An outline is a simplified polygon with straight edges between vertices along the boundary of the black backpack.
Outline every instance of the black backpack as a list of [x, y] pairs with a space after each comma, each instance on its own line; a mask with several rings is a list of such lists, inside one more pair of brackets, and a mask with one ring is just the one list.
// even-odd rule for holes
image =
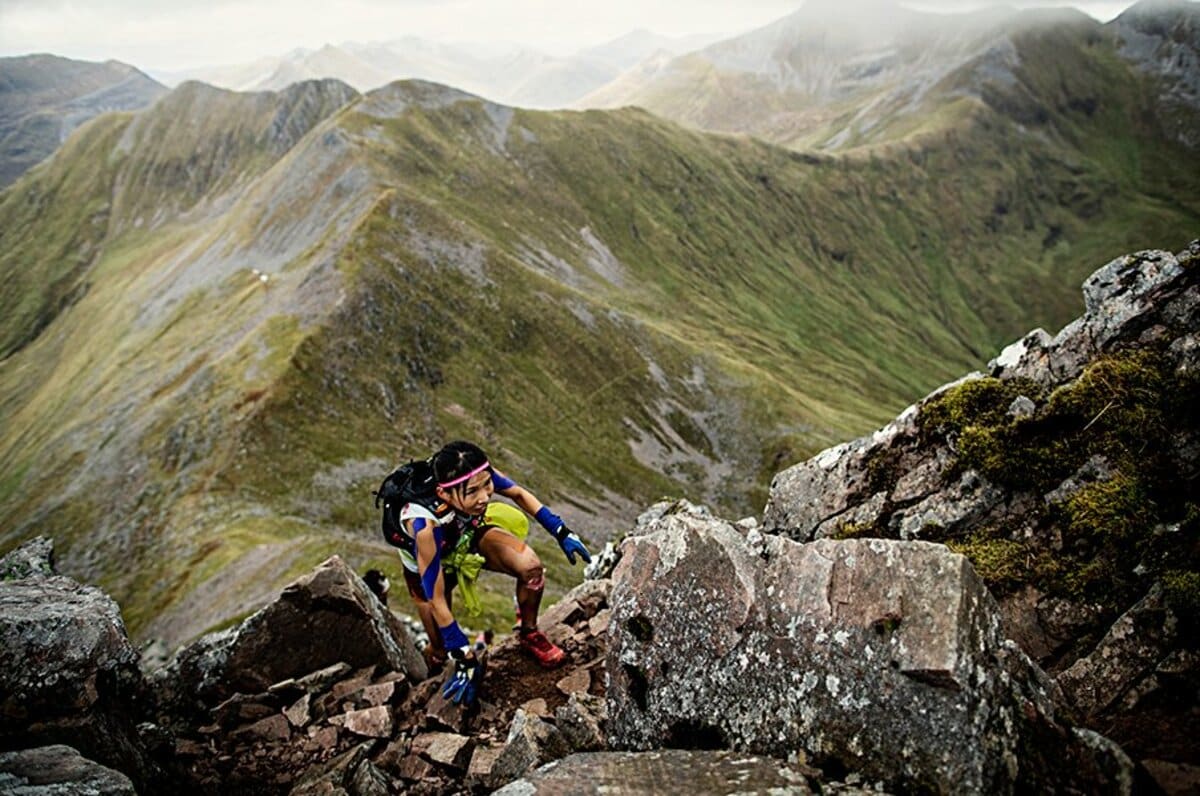
[[385, 541], [394, 546], [408, 548], [412, 543], [400, 520], [400, 511], [408, 503], [432, 504], [436, 502], [434, 473], [429, 460], [415, 460], [402, 465], [385, 478], [378, 491], [374, 492], [376, 509], [382, 508], [382, 531]]

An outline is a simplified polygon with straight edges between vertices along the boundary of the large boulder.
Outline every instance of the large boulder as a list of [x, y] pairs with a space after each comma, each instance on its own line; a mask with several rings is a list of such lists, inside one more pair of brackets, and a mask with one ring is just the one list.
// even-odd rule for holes
[[419, 681], [427, 675], [425, 664], [407, 628], [376, 599], [364, 583], [342, 559], [335, 555], [287, 587], [277, 599], [234, 628], [208, 635], [179, 651], [167, 666], [155, 673], [152, 679], [165, 711], [200, 716], [235, 693], [252, 694], [266, 691], [271, 685], [290, 678], [295, 678], [340, 662], [358, 668], [380, 665]]
[[661, 518], [655, 532], [626, 540], [614, 578], [609, 638], [608, 741], [613, 749], [644, 750], [660, 747], [727, 748], [785, 757], [796, 753], [830, 771], [852, 771], [901, 791], [1012, 792], [1021, 789], [1127, 792], [1132, 782], [1132, 765], [1117, 746], [1090, 732], [1075, 730], [1058, 714], [1056, 686], [1001, 631], [997, 605], [966, 559], [937, 544], [881, 540], [819, 541], [809, 544], [748, 532], [699, 512], [678, 510]]
[[145, 684], [138, 666], [138, 653], [130, 644], [118, 605], [104, 592], [52, 572], [52, 544], [39, 537], [0, 559], [0, 571], [7, 575], [0, 583], [0, 746], [11, 748], [69, 743], [88, 757], [126, 773], [142, 786], [157, 779], [157, 769], [144, 750], [136, 727], [147, 714]]

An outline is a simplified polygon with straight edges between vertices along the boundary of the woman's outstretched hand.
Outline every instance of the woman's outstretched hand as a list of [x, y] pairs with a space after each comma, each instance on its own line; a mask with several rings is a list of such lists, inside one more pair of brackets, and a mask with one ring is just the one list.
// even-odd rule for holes
[[555, 535], [560, 547], [571, 565], [575, 565], [575, 554], [579, 555], [585, 563], [591, 563], [592, 559], [590, 554], [580, 537], [563, 524], [559, 528]]

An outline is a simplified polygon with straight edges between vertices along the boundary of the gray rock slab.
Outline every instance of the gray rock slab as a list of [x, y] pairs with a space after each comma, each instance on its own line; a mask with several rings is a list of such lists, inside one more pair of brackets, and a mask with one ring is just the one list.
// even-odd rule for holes
[[0, 792], [12, 796], [137, 796], [131, 779], [122, 773], [85, 758], [74, 748], [63, 744], [0, 753]]
[[578, 753], [544, 766], [496, 791], [497, 796], [525, 796], [559, 794], [604, 794], [608, 796], [660, 796], [664, 794], [771, 793], [780, 796], [799, 796], [816, 792], [798, 767], [771, 758], [726, 751], [695, 751], [671, 749], [640, 753], [624, 752]]
[[637, 751], [660, 747], [729, 748], [784, 758], [799, 751], [810, 761], [856, 772], [900, 790], [923, 789], [954, 792], [1032, 788], [1106, 787], [1060, 765], [1065, 759], [1092, 760], [1076, 770], [1107, 771], [1109, 757], [1126, 764], [1118, 749], [1083, 744], [1056, 713], [1058, 694], [1054, 683], [1002, 634], [997, 606], [965, 558], [932, 543], [877, 540], [821, 540], [805, 545], [771, 535], [754, 547], [729, 522], [677, 513], [661, 521], [656, 532], [627, 540], [614, 577], [608, 659], [608, 741], [610, 748]]
[[129, 641], [118, 605], [102, 591], [59, 575], [47, 575], [36, 565], [20, 579], [0, 581], [0, 746], [13, 747], [69, 743], [89, 758], [123, 771], [140, 784], [158, 775], [138, 737], [137, 726], [145, 717], [147, 686], [138, 666], [139, 654]]

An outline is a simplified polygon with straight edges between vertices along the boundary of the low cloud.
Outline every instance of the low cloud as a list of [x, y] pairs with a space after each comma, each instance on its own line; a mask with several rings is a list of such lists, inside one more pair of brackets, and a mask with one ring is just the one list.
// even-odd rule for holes
[[[699, 34], [737, 35], [791, 14], [801, 7], [799, 0], [751, 0], [735, 4], [720, 0], [614, 0], [604, 3], [567, 3], [555, 0], [349, 0], [170, 0], [0, 0], [0, 55], [46, 52], [89, 60], [119, 59], [143, 68], [168, 70], [199, 66], [245, 62], [267, 55], [279, 55], [300, 47], [314, 48], [349, 41], [383, 41], [413, 36], [445, 41], [516, 42], [556, 54], [567, 54], [641, 28], [668, 35]], [[951, 0], [898, 0], [909, 8], [949, 12], [997, 4]], [[1082, 0], [1069, 4], [1103, 20], [1115, 16], [1127, 3]], [[842, 9], [875, 6], [887, 0], [810, 0]], [[1007, 6], [1062, 5], [1066, 3], [1014, 0]]]

